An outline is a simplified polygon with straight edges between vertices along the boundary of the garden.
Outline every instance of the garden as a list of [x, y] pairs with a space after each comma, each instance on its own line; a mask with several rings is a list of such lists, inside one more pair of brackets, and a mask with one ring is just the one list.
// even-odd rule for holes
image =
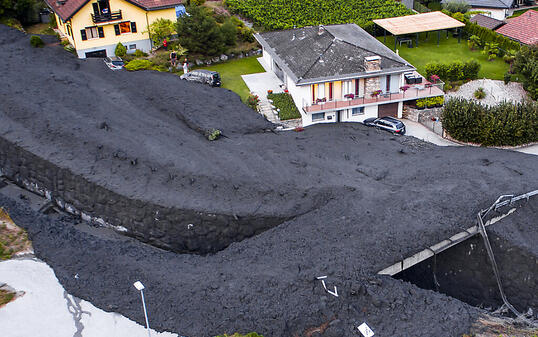
[[226, 0], [226, 4], [231, 12], [239, 14], [253, 21], [255, 25], [266, 30], [290, 29], [296, 27], [348, 23], [355, 23], [371, 33], [373, 29], [373, 19], [386, 18], [413, 14], [401, 2], [390, 0]]
[[290, 94], [286, 92], [284, 93], [274, 93], [270, 92], [272, 93], [268, 93], [267, 98], [273, 101], [273, 105], [278, 109], [279, 120], [284, 120], [297, 119], [302, 117]]

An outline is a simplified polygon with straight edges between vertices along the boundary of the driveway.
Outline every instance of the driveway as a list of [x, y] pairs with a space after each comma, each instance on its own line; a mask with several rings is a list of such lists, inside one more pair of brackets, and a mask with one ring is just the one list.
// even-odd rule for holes
[[[24, 294], [0, 309], [0, 324], [2, 337], [26, 337], [30, 336], [49, 337], [147, 337], [147, 331], [144, 327], [119, 314], [98, 309], [89, 302], [79, 299], [68, 294], [59, 283], [52, 269], [45, 263], [36, 259], [26, 258], [24, 259], [16, 259], [0, 262], [0, 285], [4, 283], [13, 288], [18, 292], [23, 290]], [[151, 336], [166, 337], [176, 337], [179, 335], [166, 332], [161, 333], [151, 330]], [[128, 292], [129, 296], [141, 298], [134, 287]], [[151, 311], [148, 314], [151, 327]], [[141, 301], [139, 301], [141, 312], [142, 308]]]

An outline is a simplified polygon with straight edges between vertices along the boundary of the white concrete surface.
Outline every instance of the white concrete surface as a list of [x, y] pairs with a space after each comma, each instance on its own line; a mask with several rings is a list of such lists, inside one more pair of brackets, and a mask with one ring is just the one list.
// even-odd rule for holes
[[[56, 278], [52, 269], [45, 263], [36, 259], [17, 259], [0, 262], [0, 284], [5, 283], [18, 291], [25, 291], [24, 295], [16, 299], [0, 309], [0, 336], [5, 337], [131, 337], [147, 337], [147, 330], [142, 326], [117, 313], [106, 312], [97, 308], [90, 303], [67, 294]], [[167, 332], [160, 333], [152, 330], [150, 336], [161, 337], [174, 337], [179, 335]], [[149, 313], [150, 327], [151, 325], [151, 313]], [[138, 296], [135, 292], [132, 296]]]
[[403, 122], [406, 127], [406, 136], [412, 136], [425, 141], [441, 146], [460, 146], [459, 144], [455, 143], [443, 138], [430, 130], [418, 122], [414, 122], [410, 120], [404, 119]]
[[274, 93], [280, 93], [284, 90], [279, 86], [284, 83], [272, 72], [262, 72], [264, 73], [259, 73], [243, 75], [241, 76], [247, 86], [251, 92], [257, 94], [260, 98], [266, 96], [268, 90], [273, 90]]

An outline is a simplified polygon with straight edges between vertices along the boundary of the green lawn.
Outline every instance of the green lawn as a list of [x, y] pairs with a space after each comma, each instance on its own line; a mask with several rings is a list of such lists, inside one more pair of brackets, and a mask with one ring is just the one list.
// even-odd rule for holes
[[[456, 60], [465, 61], [475, 58], [481, 65], [481, 69], [478, 76], [480, 78], [486, 78], [498, 80], [502, 80], [505, 73], [510, 66], [501, 59], [497, 59], [492, 61], [488, 61], [486, 56], [479, 51], [472, 51], [468, 48], [466, 39], [462, 39], [459, 45], [457, 39], [450, 36], [446, 39], [446, 33], [442, 32], [439, 46], [437, 46], [437, 33], [429, 33], [428, 41], [426, 41], [426, 36], [423, 32], [419, 37], [419, 48], [409, 48], [404, 44], [398, 47], [400, 55], [410, 63], [417, 68], [418, 72], [425, 76], [425, 69], [426, 63], [433, 62], [449, 63]], [[394, 36], [387, 36], [385, 45], [394, 50]], [[384, 37], [377, 37], [382, 43]]]
[[241, 75], [256, 73], [265, 72], [264, 68], [260, 64], [257, 60], [258, 56], [254, 56], [241, 59], [236, 59], [226, 62], [201, 68], [201, 69], [205, 69], [220, 72], [222, 83], [222, 87], [229, 89], [238, 94], [245, 103], [250, 92], [248, 88], [242, 79]]
[[527, 11], [531, 9], [537, 11], [538, 11], [538, 6], [530, 8], [528, 8], [514, 11], [512, 16], [511, 16], [507, 18], [512, 18], [517, 17], [521, 15]]

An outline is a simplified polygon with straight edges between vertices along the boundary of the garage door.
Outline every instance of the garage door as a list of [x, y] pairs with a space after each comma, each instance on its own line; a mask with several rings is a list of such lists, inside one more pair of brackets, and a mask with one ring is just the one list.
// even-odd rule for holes
[[107, 55], [106, 50], [102, 49], [104, 50], [99, 50], [91, 52], [85, 52], [86, 58], [105, 58]]
[[397, 118], [398, 112], [398, 103], [390, 103], [388, 104], [383, 104], [378, 106], [378, 117], [384, 117], [389, 116]]

